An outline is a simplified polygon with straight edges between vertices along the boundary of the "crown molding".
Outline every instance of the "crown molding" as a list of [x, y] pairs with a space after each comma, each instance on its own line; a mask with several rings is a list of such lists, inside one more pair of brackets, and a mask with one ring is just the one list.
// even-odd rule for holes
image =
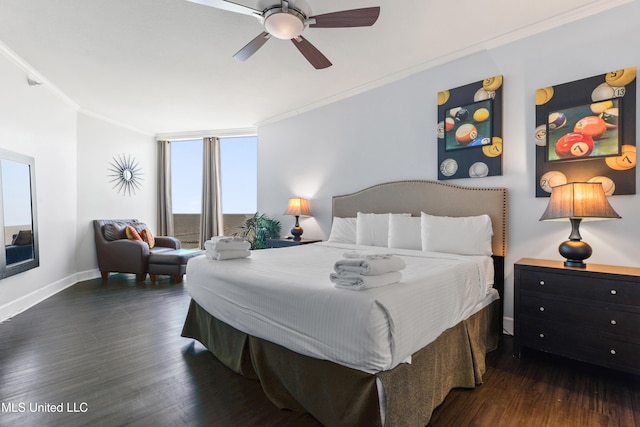
[[81, 108], [78, 112], [79, 114], [83, 114], [90, 117], [112, 124], [116, 126], [124, 128], [140, 134], [152, 137], [154, 136], [153, 132], [148, 131], [140, 129], [125, 123], [118, 121], [108, 117], [89, 110], [83, 109]]
[[322, 99], [299, 107], [256, 123], [250, 128], [213, 130], [173, 133], [154, 134], [114, 120], [100, 114], [91, 111], [85, 110], [79, 105], [6, 45], [0, 41], [0, 53], [25, 72], [25, 82], [32, 86], [46, 86], [49, 90], [72, 108], [85, 114], [146, 135], [154, 135], [157, 140], [180, 140], [210, 136], [236, 136], [255, 135], [258, 127], [270, 124], [304, 113], [403, 79], [413, 75], [451, 62], [469, 55], [489, 50], [598, 14], [635, 1], [636, 0], [599, 0], [587, 5], [539, 22], [487, 40], [470, 47], [456, 51], [367, 83], [333, 96]]
[[637, 0], [601, 0], [582, 7], [507, 33], [500, 35], [464, 49], [458, 50], [413, 67], [409, 68], [330, 97], [300, 107], [256, 123], [256, 127], [265, 126], [336, 102], [406, 78], [418, 73], [449, 63], [467, 56], [499, 47], [583, 19], [635, 1]]
[[45, 86], [50, 91], [64, 102], [70, 106], [76, 111], [80, 109], [80, 106], [41, 74], [33, 67], [2, 42], [0, 40], [0, 53], [8, 59], [19, 68], [25, 72], [25, 82], [30, 86]]
[[156, 140], [161, 141], [161, 140], [170, 141], [190, 140], [201, 139], [207, 137], [234, 137], [253, 136], [257, 135], [257, 131], [255, 127], [248, 128], [223, 129], [215, 130], [207, 130], [184, 132], [168, 133], [156, 134], [155, 136]]

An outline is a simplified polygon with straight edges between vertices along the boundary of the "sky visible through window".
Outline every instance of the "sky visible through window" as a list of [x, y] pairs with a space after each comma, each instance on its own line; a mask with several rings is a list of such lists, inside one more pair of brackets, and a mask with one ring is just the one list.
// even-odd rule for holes
[[[221, 138], [221, 166], [222, 200], [223, 213], [228, 214], [245, 213], [255, 213], [257, 209], [257, 136], [245, 137]], [[171, 143], [171, 170], [173, 214], [199, 214], [201, 209], [202, 175], [202, 139], [197, 140], [175, 141]]]
[[5, 159], [0, 160], [0, 167], [2, 175], [2, 194], [4, 198], [4, 226], [28, 225], [31, 224], [31, 204], [30, 169], [28, 164], [20, 163]]

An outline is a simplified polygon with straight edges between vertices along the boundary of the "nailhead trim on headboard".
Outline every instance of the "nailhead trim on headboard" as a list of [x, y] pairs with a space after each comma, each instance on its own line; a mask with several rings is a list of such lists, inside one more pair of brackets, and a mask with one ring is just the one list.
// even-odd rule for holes
[[[468, 216], [472, 215], [489, 214], [494, 225], [494, 234], [492, 244], [494, 255], [506, 257], [507, 249], [508, 198], [508, 188], [496, 188], [470, 187], [426, 180], [404, 180], [378, 184], [350, 194], [334, 196], [332, 202], [332, 215], [345, 217], [357, 215], [357, 211], [379, 213], [410, 213], [415, 216], [420, 215], [421, 211], [434, 215], [447, 216]], [[471, 204], [464, 201], [469, 198], [473, 199]]]

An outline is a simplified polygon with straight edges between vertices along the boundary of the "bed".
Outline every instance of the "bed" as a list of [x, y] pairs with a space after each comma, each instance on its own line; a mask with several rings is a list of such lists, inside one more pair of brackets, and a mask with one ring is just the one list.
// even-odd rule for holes
[[[503, 188], [470, 188], [430, 181], [400, 181], [377, 185], [351, 194], [333, 197], [332, 214], [334, 218], [354, 218], [361, 212], [376, 214], [432, 215], [438, 217], [471, 217], [484, 214], [490, 216], [493, 236], [489, 240], [492, 257], [462, 256], [436, 252], [393, 249], [393, 253], [407, 261], [402, 283], [357, 292], [333, 288], [327, 277], [337, 255], [350, 250], [368, 250], [372, 247], [334, 241], [318, 244], [254, 252], [249, 259], [218, 262], [202, 257], [191, 260], [187, 268], [187, 288], [192, 298], [182, 335], [199, 341], [229, 368], [247, 377], [259, 380], [266, 395], [277, 407], [309, 412], [326, 426], [415, 426], [428, 424], [432, 412], [454, 387], [472, 388], [482, 383], [486, 352], [497, 347], [502, 330], [502, 301], [507, 220], [507, 190]], [[446, 294], [477, 292], [477, 297], [453, 310], [438, 310], [439, 301], [434, 297], [416, 297], [412, 292], [422, 292], [417, 276], [429, 272], [434, 283], [445, 279], [439, 272], [444, 265], [452, 265], [457, 275], [439, 288], [452, 290]], [[305, 262], [305, 268], [289, 268], [287, 276], [270, 276], [275, 270]], [[403, 302], [395, 300], [401, 292], [424, 304], [416, 309], [410, 299]], [[263, 280], [251, 285], [251, 274], [259, 274]], [[296, 312], [302, 313], [302, 320], [290, 321]], [[336, 335], [349, 337], [341, 343]], [[363, 325], [354, 318], [364, 318]]]

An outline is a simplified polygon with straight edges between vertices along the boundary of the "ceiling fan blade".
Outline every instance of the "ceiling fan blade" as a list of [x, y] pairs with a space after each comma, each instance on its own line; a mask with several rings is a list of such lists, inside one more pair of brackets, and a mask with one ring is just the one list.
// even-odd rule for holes
[[301, 36], [299, 36], [291, 40], [296, 47], [309, 62], [317, 69], [323, 69], [331, 66], [332, 64], [320, 51], [307, 40]]
[[349, 27], [353, 27], [372, 26], [378, 19], [380, 12], [380, 7], [371, 7], [365, 8], [348, 10], [324, 14], [310, 17], [309, 20], [315, 20], [315, 23], [310, 23], [310, 27], [328, 28]]
[[232, 12], [254, 16], [255, 15], [262, 16], [262, 11], [245, 6], [240, 4], [225, 0], [187, 0], [187, 1], [220, 9]]
[[271, 36], [268, 32], [263, 32], [256, 37], [241, 49], [233, 56], [235, 60], [241, 61], [245, 61], [250, 57], [267, 42]]

